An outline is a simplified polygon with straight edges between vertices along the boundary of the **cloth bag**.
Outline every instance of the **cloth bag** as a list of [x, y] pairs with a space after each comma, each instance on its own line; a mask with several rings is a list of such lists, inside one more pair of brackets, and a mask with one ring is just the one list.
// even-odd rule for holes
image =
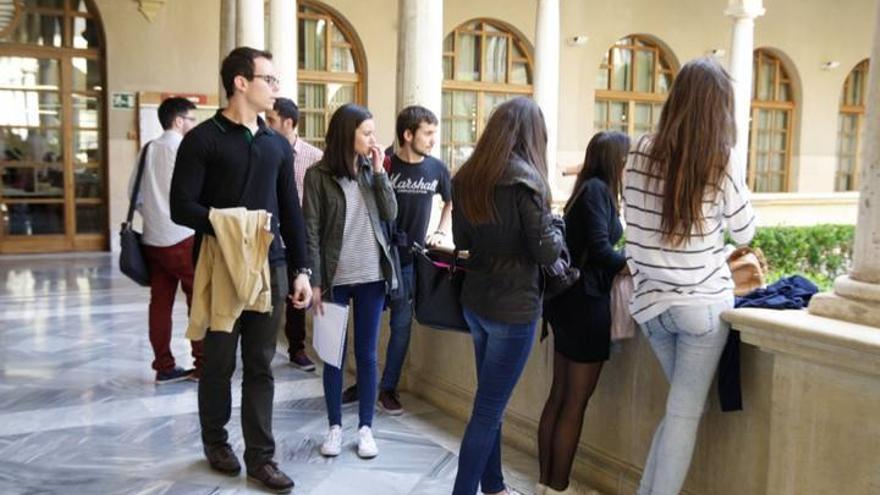
[[142, 249], [141, 234], [133, 229], [132, 221], [145, 164], [149, 141], [144, 147], [141, 153], [136, 177], [125, 222], [121, 224], [120, 235], [120, 250], [119, 267], [122, 273], [141, 286], [150, 286], [150, 273]]
[[629, 303], [632, 297], [634, 289], [633, 277], [629, 274], [624, 274], [618, 273], [613, 280], [610, 295], [611, 317], [611, 341], [617, 341], [630, 338], [635, 336], [637, 323], [631, 316], [629, 308]]
[[743, 296], [758, 288], [762, 288], [766, 285], [766, 281], [765, 277], [768, 270], [766, 260], [761, 250], [757, 248], [751, 248], [747, 246], [736, 248], [727, 258], [728, 265], [734, 282], [734, 292], [735, 296]]

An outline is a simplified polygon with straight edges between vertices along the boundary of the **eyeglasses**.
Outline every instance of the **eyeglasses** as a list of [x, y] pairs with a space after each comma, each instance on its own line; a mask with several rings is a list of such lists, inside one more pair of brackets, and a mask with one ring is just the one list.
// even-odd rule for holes
[[271, 75], [267, 75], [255, 74], [253, 78], [258, 78], [262, 79], [271, 86], [280, 86], [280, 80], [275, 76]]

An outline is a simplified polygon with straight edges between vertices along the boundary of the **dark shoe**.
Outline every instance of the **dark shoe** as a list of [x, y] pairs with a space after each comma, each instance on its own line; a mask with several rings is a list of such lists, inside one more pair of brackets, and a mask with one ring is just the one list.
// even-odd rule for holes
[[301, 370], [308, 372], [314, 371], [316, 368], [315, 364], [312, 362], [303, 350], [299, 350], [290, 357], [289, 363], [293, 366]]
[[403, 414], [403, 407], [399, 400], [399, 394], [394, 390], [380, 390], [378, 397], [378, 404], [380, 409], [390, 415], [396, 416]]
[[198, 383], [201, 377], [201, 369], [196, 368], [192, 370], [192, 373], [186, 378], [189, 380]]
[[342, 404], [348, 404], [358, 402], [359, 399], [357, 387], [357, 383], [345, 389], [342, 395]]
[[284, 473], [280, 470], [275, 462], [269, 461], [253, 471], [248, 470], [248, 479], [262, 484], [264, 488], [276, 493], [289, 493], [294, 486], [294, 482]]
[[193, 372], [193, 369], [186, 370], [180, 367], [176, 367], [170, 370], [156, 373], [155, 384], [162, 384], [173, 383], [187, 380]]
[[204, 447], [204, 452], [211, 468], [216, 471], [231, 476], [237, 476], [241, 470], [241, 465], [229, 444], [209, 447], [207, 446]]

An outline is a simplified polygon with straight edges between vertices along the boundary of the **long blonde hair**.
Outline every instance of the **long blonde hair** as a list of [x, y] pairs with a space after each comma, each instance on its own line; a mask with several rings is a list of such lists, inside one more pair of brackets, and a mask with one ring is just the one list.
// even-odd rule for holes
[[719, 192], [736, 138], [733, 89], [729, 74], [712, 58], [700, 58], [687, 63], [677, 75], [663, 108], [656, 134], [652, 135], [648, 152], [649, 172], [664, 181], [661, 229], [663, 240], [674, 246], [682, 245], [693, 235], [703, 235], [704, 222], [703, 203], [707, 193], [713, 196]]

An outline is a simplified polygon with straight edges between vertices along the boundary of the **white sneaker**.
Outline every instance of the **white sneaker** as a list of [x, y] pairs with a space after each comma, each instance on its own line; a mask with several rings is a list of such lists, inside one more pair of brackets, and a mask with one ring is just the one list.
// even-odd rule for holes
[[342, 433], [340, 425], [332, 425], [330, 428], [321, 447], [320, 451], [322, 455], [330, 457], [338, 456], [341, 452], [342, 438]]
[[359, 430], [358, 450], [357, 452], [359, 457], [363, 459], [370, 459], [376, 457], [378, 454], [378, 448], [373, 436], [371, 428], [368, 426], [362, 426]]

